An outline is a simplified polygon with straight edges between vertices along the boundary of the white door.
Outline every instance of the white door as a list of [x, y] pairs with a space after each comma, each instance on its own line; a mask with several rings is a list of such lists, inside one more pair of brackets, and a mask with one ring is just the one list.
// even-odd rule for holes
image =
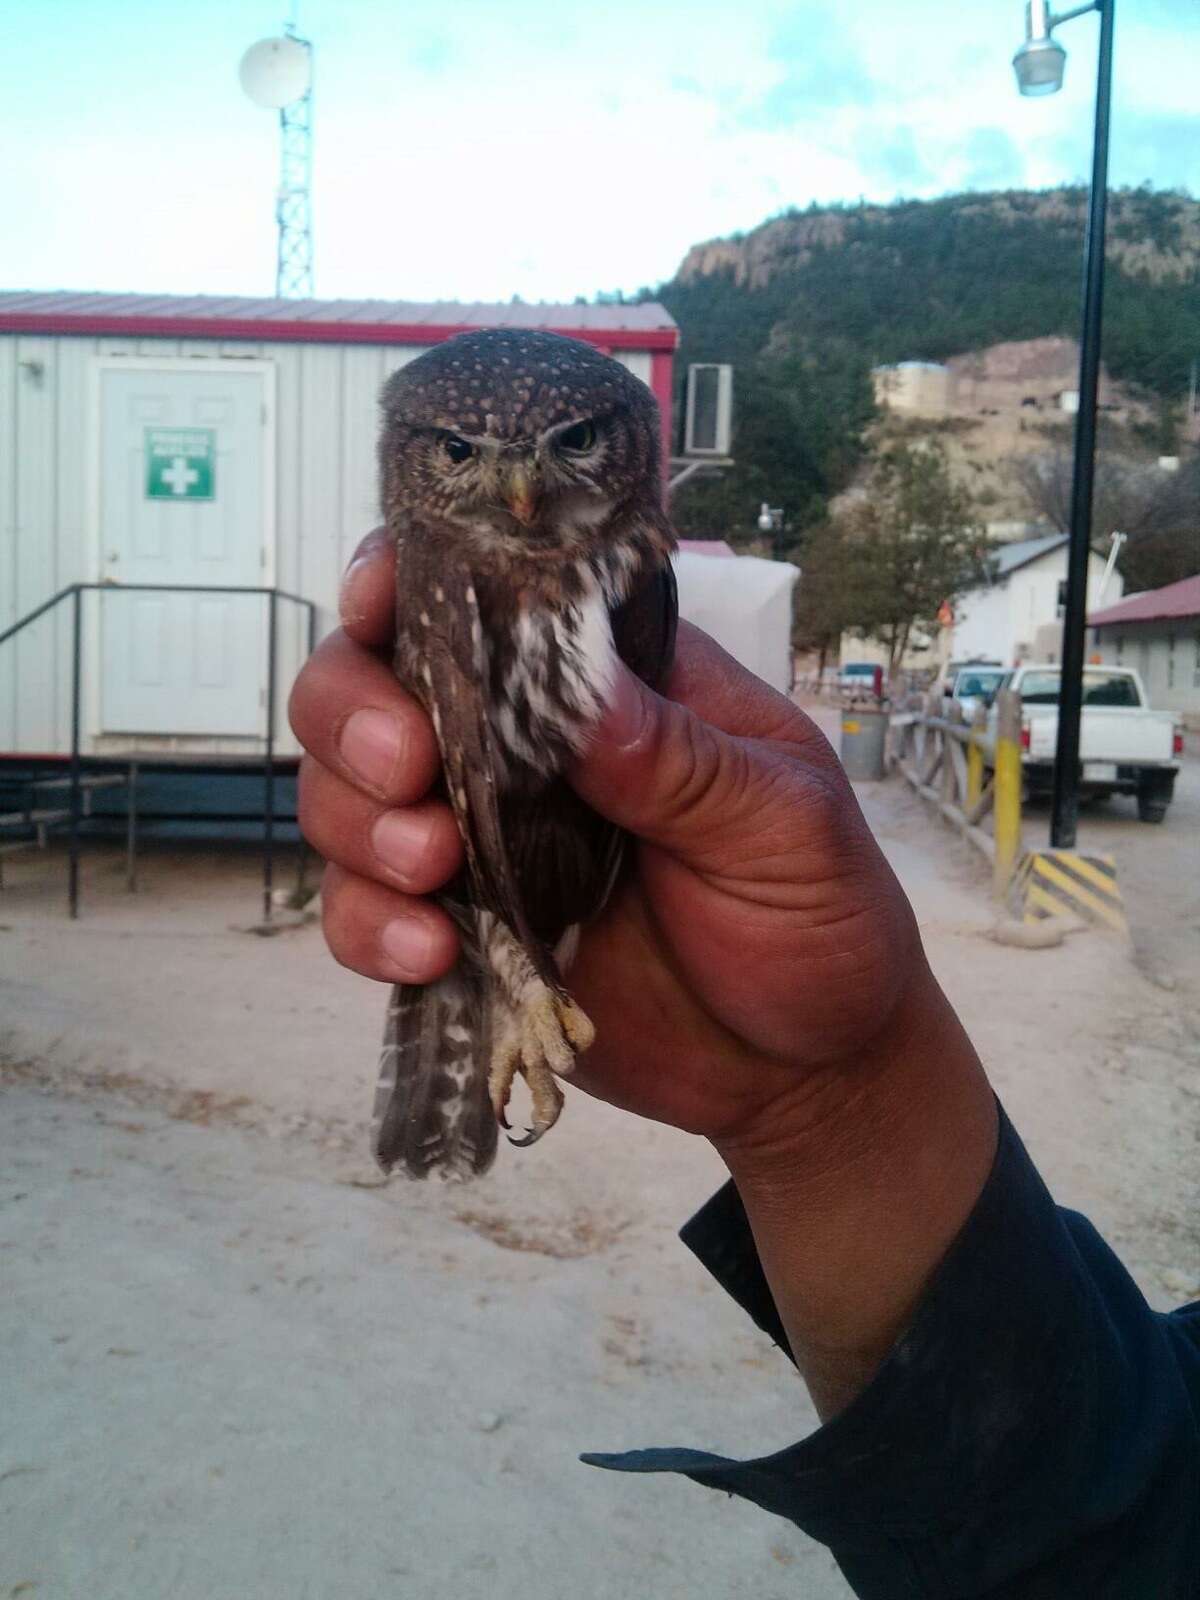
[[[100, 375], [100, 578], [118, 584], [261, 586], [266, 582], [267, 517], [263, 455], [270, 447], [265, 372], [202, 367], [192, 372], [132, 364], [128, 370], [103, 368]], [[103, 593], [100, 597], [101, 726], [108, 733], [260, 735], [265, 732], [266, 596], [243, 594]]]

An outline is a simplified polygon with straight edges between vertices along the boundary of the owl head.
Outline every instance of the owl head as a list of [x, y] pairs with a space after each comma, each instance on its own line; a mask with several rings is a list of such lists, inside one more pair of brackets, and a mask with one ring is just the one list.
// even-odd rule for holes
[[660, 507], [661, 438], [657, 405], [649, 389], [618, 362], [585, 343], [545, 332], [496, 329], [463, 334], [440, 344], [395, 372], [383, 388], [380, 451], [381, 501], [386, 518], [407, 510], [431, 513], [464, 535], [477, 549], [516, 556], [562, 555], [600, 543], [634, 507]]

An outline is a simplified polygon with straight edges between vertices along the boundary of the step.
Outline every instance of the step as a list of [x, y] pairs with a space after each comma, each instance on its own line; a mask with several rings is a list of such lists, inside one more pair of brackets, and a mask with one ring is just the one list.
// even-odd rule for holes
[[[78, 785], [81, 790], [86, 789], [92, 790], [128, 784], [128, 775], [121, 773], [87, 775], [81, 776]], [[68, 776], [58, 776], [51, 778], [36, 778], [24, 781], [26, 787], [40, 789], [70, 789], [72, 779]]]
[[48, 825], [70, 819], [71, 813], [70, 808], [38, 808], [33, 810], [0, 814], [0, 827], [10, 827], [19, 826], [32, 827]]

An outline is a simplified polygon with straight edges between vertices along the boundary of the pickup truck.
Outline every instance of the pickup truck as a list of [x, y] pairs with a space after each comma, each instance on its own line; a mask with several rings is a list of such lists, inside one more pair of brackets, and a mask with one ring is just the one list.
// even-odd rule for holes
[[[1080, 738], [1081, 796], [1098, 799], [1116, 793], [1135, 796], [1141, 821], [1161, 824], [1171, 801], [1183, 736], [1171, 712], [1150, 710], [1138, 673], [1128, 668], [1092, 665], [1084, 668]], [[1009, 688], [1020, 698], [1022, 766], [1026, 792], [1032, 798], [1047, 796], [1052, 788], [1057, 735], [1060, 668], [1052, 665], [1024, 665], [1007, 674], [996, 689]], [[988, 716], [988, 730], [994, 738], [997, 714], [994, 702]]]

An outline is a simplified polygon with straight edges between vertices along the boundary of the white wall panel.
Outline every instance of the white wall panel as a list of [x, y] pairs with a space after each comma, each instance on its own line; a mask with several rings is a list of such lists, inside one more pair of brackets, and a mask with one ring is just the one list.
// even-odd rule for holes
[[[16, 339], [0, 339], [0, 631], [14, 623], [21, 614], [18, 605], [17, 576], [19, 547], [17, 536], [17, 390]], [[17, 686], [15, 645], [11, 642], [0, 646], [0, 750], [13, 748], [15, 742]]]
[[[342, 433], [340, 422], [344, 352], [338, 347], [312, 344], [300, 349], [300, 379], [299, 458], [295, 466], [299, 480], [299, 490], [300, 592], [318, 601], [325, 615], [320, 618], [322, 634], [332, 625], [341, 571]], [[291, 531], [282, 531], [282, 537], [292, 537]]]
[[344, 355], [345, 377], [341, 420], [343, 480], [341, 486], [339, 561], [343, 570], [360, 539], [377, 524], [379, 515], [375, 450], [379, 415], [378, 401], [384, 378], [383, 352], [378, 346], [346, 348]]
[[[54, 451], [57, 476], [57, 512], [54, 542], [55, 547], [54, 590], [93, 577], [95, 553], [89, 546], [90, 517], [89, 513], [88, 430], [82, 419], [86, 418], [89, 392], [90, 353], [87, 340], [57, 340], [56, 406]], [[69, 749], [71, 731], [70, 714], [72, 624], [70, 602], [63, 602], [54, 613], [53, 632], [59, 682], [53, 705], [54, 722], [49, 749]]]
[[613, 351], [613, 357], [649, 387], [651, 383], [652, 367], [652, 358], [650, 352], [629, 350]]
[[[19, 554], [15, 584], [18, 618], [56, 592], [56, 566], [58, 473], [56, 455], [57, 340], [38, 337], [17, 340], [17, 481], [16, 532]], [[43, 751], [52, 749], [60, 674], [54, 617], [46, 616], [19, 635], [6, 649], [15, 653], [16, 693], [15, 741], [20, 748]]]

